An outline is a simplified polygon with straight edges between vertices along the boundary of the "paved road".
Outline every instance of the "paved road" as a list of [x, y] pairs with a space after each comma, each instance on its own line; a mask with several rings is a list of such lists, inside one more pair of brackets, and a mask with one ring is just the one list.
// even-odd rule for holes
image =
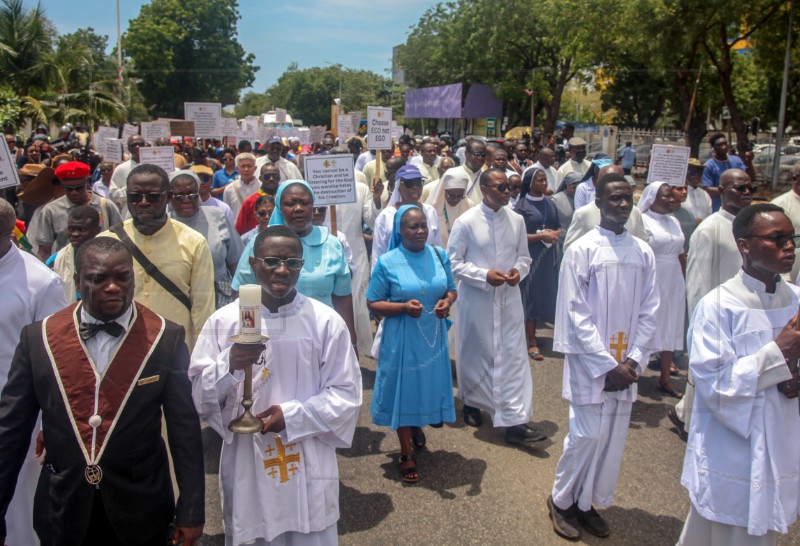
[[[554, 535], [545, 506], [567, 429], [568, 404], [560, 398], [562, 359], [549, 351], [551, 332], [544, 330], [540, 344], [547, 358], [532, 364], [534, 383], [534, 422], [552, 437], [530, 449], [512, 447], [504, 443], [502, 431], [492, 429], [488, 417], [480, 429], [469, 428], [459, 420], [438, 430], [427, 428], [428, 450], [417, 457], [421, 481], [413, 487], [400, 483], [397, 460], [399, 450], [396, 436], [390, 429], [372, 426], [369, 413], [376, 362], [366, 357], [361, 360], [364, 389], [364, 403], [352, 448], [338, 453], [341, 479], [339, 535], [341, 545], [384, 544], [511, 544], [564, 545], [569, 543]], [[605, 540], [587, 536], [582, 543], [613, 545], [668, 545], [676, 542], [689, 507], [688, 498], [679, 482], [685, 444], [678, 438], [665, 412], [673, 401], [655, 389], [659, 374], [649, 369], [641, 379], [639, 401], [635, 404], [614, 506], [603, 512], [612, 529], [612, 537]], [[205, 545], [223, 544], [217, 482], [219, 438], [206, 428], [207, 518]], [[790, 534], [779, 541], [780, 545], [800, 545], [800, 526], [796, 525]]]

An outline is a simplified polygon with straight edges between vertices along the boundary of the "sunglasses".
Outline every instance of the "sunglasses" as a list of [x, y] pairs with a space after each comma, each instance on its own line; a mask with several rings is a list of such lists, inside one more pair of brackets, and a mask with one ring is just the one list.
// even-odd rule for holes
[[198, 199], [199, 195], [198, 193], [193, 193], [189, 194], [174, 194], [173, 197], [176, 200], [180, 202], [189, 201], [193, 201]]
[[739, 193], [742, 194], [749, 191], [751, 194], [755, 193], [755, 187], [751, 185], [747, 184], [741, 184], [743, 185], [732, 186], [727, 189], [733, 189]]
[[84, 184], [80, 184], [82, 185], [72, 186], [66, 186], [62, 185], [62, 188], [65, 193], [76, 192], [78, 192], [84, 189], [85, 189], [86, 185]]
[[166, 191], [162, 192], [140, 193], [127, 193], [127, 200], [132, 203], [140, 203], [143, 199], [152, 204], [157, 202], [168, 192]]
[[422, 187], [423, 183], [422, 184], [422, 179], [402, 179], [402, 183], [408, 188], [417, 187]]
[[800, 235], [796, 234], [787, 235], [783, 234], [775, 234], [771, 235], [746, 235], [741, 238], [757, 238], [767, 240], [772, 242], [779, 248], [784, 248], [789, 241], [792, 241], [792, 246], [796, 248], [800, 242]]
[[313, 209], [313, 213], [315, 214], [319, 214], [326, 213], [327, 211], [327, 206], [321, 206], [319, 207], [314, 207]]
[[445, 191], [445, 197], [450, 200], [453, 201], [459, 201], [465, 198], [465, 194], [455, 194], [455, 195], [448, 191]]
[[111, 173], [112, 171], [112, 169], [100, 169], [100, 172], [103, 173]]
[[227, 162], [228, 161], [234, 161], [235, 158], [234, 157], [226, 156], [228, 157], [223, 157], [222, 160]]
[[201, 182], [208, 182], [212, 181], [212, 177], [207, 175], [203, 176], [198, 176]]
[[511, 185], [507, 183], [502, 183], [504, 184], [494, 185], [488, 185], [487, 183], [486, 187], [494, 189], [502, 193], [503, 193], [510, 190], [511, 186]]
[[264, 218], [270, 215], [270, 212], [265, 210], [260, 210], [256, 211], [256, 213], [259, 217]]
[[280, 174], [263, 174], [261, 177], [262, 180], [279, 180], [280, 178]]
[[275, 269], [283, 264], [289, 269], [295, 271], [302, 269], [305, 261], [301, 258], [293, 258], [283, 259], [275, 257], [256, 258], [262, 262], [267, 269]]
[[486, 157], [486, 152], [467, 152], [476, 157]]

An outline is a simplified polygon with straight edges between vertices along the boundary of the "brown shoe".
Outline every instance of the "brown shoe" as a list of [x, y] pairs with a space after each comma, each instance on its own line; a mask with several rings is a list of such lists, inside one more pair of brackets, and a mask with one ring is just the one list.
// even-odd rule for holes
[[575, 505], [566, 510], [559, 509], [554, 503], [551, 495], [547, 500], [547, 504], [551, 521], [556, 534], [570, 541], [576, 541], [580, 539], [581, 534], [576, 513], [577, 510]]

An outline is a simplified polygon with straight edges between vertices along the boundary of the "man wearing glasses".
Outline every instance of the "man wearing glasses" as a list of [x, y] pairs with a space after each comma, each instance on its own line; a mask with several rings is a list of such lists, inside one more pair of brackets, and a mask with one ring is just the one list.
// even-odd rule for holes
[[[479, 181], [480, 176], [484, 171], [482, 170], [486, 157], [486, 146], [484, 142], [476, 138], [472, 138], [467, 143], [465, 153], [465, 160], [464, 164], [450, 169], [445, 173], [450, 173], [451, 177], [460, 178], [465, 176], [470, 179], [464, 196], [470, 199], [473, 203], [478, 203], [483, 200], [483, 196]], [[429, 185], [427, 195], [435, 196], [440, 191], [439, 186], [444, 176], [442, 173], [442, 177], [437, 181]]]
[[[800, 356], [800, 332], [796, 331], [794, 321], [800, 301], [800, 289], [780, 278], [792, 269], [798, 237], [791, 221], [777, 205], [762, 203], [741, 209], [733, 220], [731, 236], [737, 244], [742, 266], [733, 277], [701, 299], [695, 310], [689, 330], [690, 364], [696, 392], [695, 412], [690, 429], [681, 482], [689, 494], [692, 505], [677, 545], [775, 545], [779, 533], [785, 534], [798, 516], [800, 460], [797, 363]], [[724, 178], [724, 172], [720, 186], [725, 207]]]
[[108, 229], [122, 221], [120, 213], [114, 203], [91, 192], [89, 188], [91, 183], [90, 167], [84, 163], [72, 161], [62, 164], [55, 171], [56, 177], [60, 180], [64, 195], [44, 206], [38, 220], [33, 227], [33, 234], [29, 233], [29, 237], [33, 237], [38, 245], [37, 255], [42, 261], [46, 261], [52, 254], [65, 246], [69, 243], [69, 235], [67, 229], [70, 211], [77, 206], [89, 205], [96, 209], [100, 215], [101, 229]]
[[[720, 177], [719, 193], [722, 201], [722, 207], [703, 221], [692, 234], [687, 255], [686, 278], [686, 287], [688, 316], [692, 317], [696, 306], [704, 296], [723, 283], [736, 276], [742, 266], [742, 261], [732, 229], [734, 218], [741, 209], [750, 205], [755, 190], [747, 173], [739, 169], [727, 169]], [[694, 381], [690, 371], [684, 396], [667, 415], [678, 429], [680, 435], [685, 438], [685, 431], [688, 431], [694, 402]]]
[[261, 184], [257, 192], [245, 199], [243, 203], [235, 222], [236, 231], [241, 235], [243, 235], [254, 228], [258, 225], [258, 220], [255, 213], [256, 209], [255, 204], [258, 199], [263, 196], [269, 196], [274, 199], [279, 185], [282, 180], [278, 165], [271, 163], [267, 163], [261, 167], [259, 179]]
[[267, 164], [273, 164], [277, 167], [281, 176], [279, 181], [301, 179], [303, 178], [297, 166], [292, 162], [282, 157], [283, 149], [283, 144], [280, 137], [272, 136], [262, 148], [266, 146], [267, 155], [259, 158], [256, 162], [256, 167], [260, 168]]
[[[171, 220], [167, 214], [167, 205], [172, 196], [167, 173], [158, 166], [143, 164], [134, 168], [128, 177], [126, 199], [131, 219], [125, 221], [119, 229], [104, 232], [100, 235], [121, 239], [130, 248], [139, 250], [140, 259], [134, 251], [135, 300], [164, 317], [184, 327], [186, 331], [186, 343], [191, 351], [202, 326], [215, 309], [214, 270], [209, 246], [201, 234], [182, 224]], [[146, 259], [151, 264], [146, 271], [142, 258]]]

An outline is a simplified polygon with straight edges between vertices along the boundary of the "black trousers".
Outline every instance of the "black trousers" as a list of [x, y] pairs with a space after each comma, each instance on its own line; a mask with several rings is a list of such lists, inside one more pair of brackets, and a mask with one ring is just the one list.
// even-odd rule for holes
[[[168, 535], [168, 527], [136, 542], [124, 542], [119, 539], [114, 530], [107, 515], [102, 499], [102, 495], [97, 491], [94, 499], [91, 517], [86, 535], [81, 546], [165, 546], [171, 542]], [[143, 534], [151, 530], [143, 529]]]

